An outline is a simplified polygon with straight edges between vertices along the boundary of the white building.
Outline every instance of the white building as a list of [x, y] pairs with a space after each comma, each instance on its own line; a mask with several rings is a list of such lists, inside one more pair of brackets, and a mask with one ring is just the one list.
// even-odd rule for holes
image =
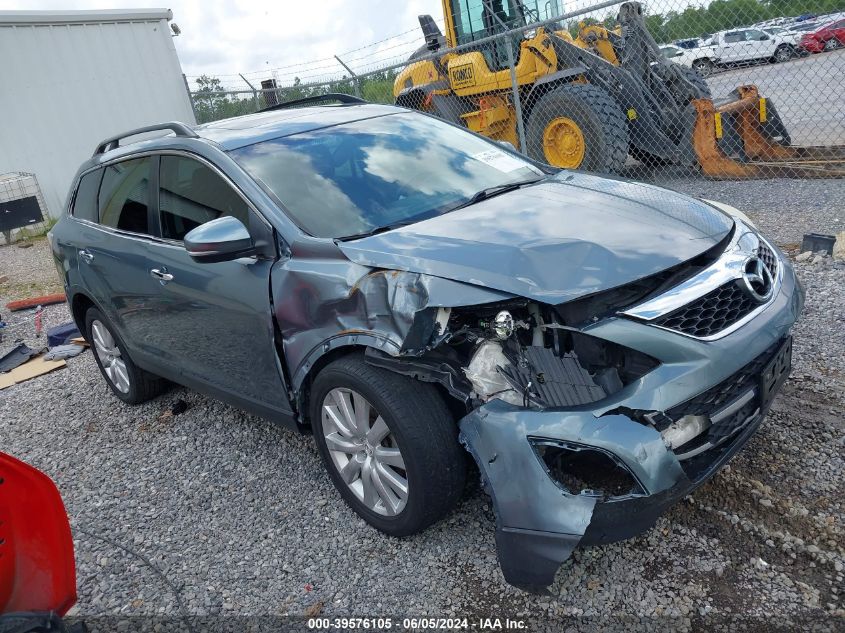
[[74, 173], [102, 139], [136, 127], [173, 120], [194, 124], [195, 120], [189, 96], [168, 23], [173, 12], [163, 9], [136, 10], [72, 11], [0, 11], [0, 173], [27, 172], [35, 174], [44, 196], [48, 213], [55, 218], [62, 208]]

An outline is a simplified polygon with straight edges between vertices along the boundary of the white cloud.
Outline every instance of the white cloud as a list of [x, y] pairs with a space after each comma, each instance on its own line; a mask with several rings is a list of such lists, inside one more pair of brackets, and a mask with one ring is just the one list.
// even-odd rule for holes
[[[374, 61], [390, 57], [403, 58], [422, 43], [416, 15], [427, 12], [439, 18], [441, 13], [441, 0], [322, 0], [318, 2], [254, 0], [238, 2], [223, 0], [169, 0], [168, 5], [182, 33], [175, 41], [184, 72], [189, 76], [208, 74], [223, 77], [224, 83], [239, 84], [238, 72], [257, 80], [270, 76], [271, 69], [287, 66], [276, 73], [281, 83], [298, 75], [302, 78], [344, 72], [332, 57], [406, 31], [412, 31], [378, 46], [347, 54], [353, 68], [361, 68]], [[32, 10], [47, 9], [54, 10], [103, 9], [104, 0], [79, 0], [65, 3], [47, 0], [0, 0], [0, 9]], [[145, 8], [161, 6], [161, 0], [110, 0], [108, 8]]]

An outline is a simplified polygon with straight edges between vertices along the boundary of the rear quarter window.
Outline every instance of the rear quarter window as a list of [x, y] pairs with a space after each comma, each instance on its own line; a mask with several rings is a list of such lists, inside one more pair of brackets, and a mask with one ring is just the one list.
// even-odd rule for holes
[[97, 202], [97, 197], [101, 179], [102, 179], [102, 170], [98, 169], [82, 176], [75, 194], [72, 211], [72, 215], [79, 219], [94, 222], [98, 222], [99, 216]]

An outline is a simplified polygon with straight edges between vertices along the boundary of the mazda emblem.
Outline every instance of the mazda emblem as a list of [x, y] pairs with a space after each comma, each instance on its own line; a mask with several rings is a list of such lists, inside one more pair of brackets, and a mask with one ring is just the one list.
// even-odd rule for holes
[[744, 262], [742, 278], [746, 288], [752, 298], [761, 303], [767, 302], [772, 296], [774, 285], [773, 277], [769, 269], [763, 260], [756, 256], [751, 256]]

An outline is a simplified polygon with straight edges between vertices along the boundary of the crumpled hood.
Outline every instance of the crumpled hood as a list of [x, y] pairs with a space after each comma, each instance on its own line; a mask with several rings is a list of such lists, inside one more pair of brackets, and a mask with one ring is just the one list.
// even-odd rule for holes
[[348, 259], [363, 265], [428, 274], [486, 287], [552, 304], [559, 303], [634, 281], [695, 257], [724, 239], [734, 223], [729, 217], [699, 200], [650, 185], [584, 174], [564, 172], [541, 183], [501, 195], [460, 210], [371, 237], [338, 244]]

